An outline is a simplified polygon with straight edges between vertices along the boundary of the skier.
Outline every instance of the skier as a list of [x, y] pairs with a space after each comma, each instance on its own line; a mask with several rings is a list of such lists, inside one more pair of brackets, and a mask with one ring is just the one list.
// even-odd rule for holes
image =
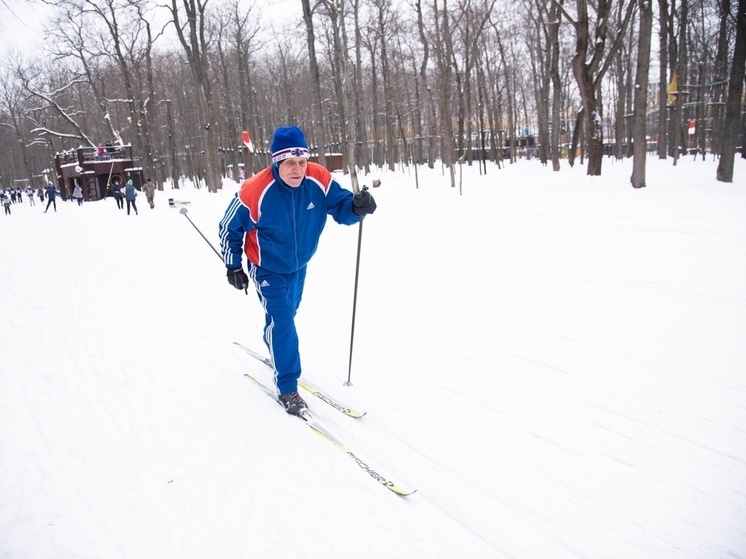
[[11, 208], [10, 210], [11, 203], [11, 199], [7, 192], [3, 192], [1, 196], [2, 200], [2, 204], [4, 208], [4, 213], [7, 215], [11, 215]]
[[238, 290], [247, 290], [250, 280], [242, 266], [242, 251], [247, 255], [249, 273], [265, 312], [264, 340], [269, 350], [275, 371], [275, 385], [281, 402], [288, 414], [301, 415], [307, 408], [307, 404], [298, 393], [297, 384], [301, 371], [298, 338], [294, 318], [301, 300], [308, 262], [315, 252], [328, 215], [340, 224], [351, 225], [375, 211], [377, 205], [368, 191], [355, 195], [340, 186], [328, 170], [318, 164], [309, 162], [310, 153], [303, 132], [296, 126], [276, 128], [271, 147], [272, 165], [245, 181], [229, 205], [219, 226], [222, 253], [229, 283]]
[[46, 196], [48, 200], [44, 213], [48, 211], [50, 205], [54, 205], [54, 211], [57, 212], [56, 203], [56, 187], [52, 183], [48, 183], [45, 190]]

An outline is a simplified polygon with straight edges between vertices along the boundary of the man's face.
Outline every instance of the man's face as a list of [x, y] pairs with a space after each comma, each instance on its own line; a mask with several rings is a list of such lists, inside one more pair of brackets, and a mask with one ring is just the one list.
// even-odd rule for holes
[[308, 160], [304, 157], [290, 157], [280, 162], [278, 169], [278, 173], [281, 179], [289, 186], [294, 187], [298, 187], [304, 179]]

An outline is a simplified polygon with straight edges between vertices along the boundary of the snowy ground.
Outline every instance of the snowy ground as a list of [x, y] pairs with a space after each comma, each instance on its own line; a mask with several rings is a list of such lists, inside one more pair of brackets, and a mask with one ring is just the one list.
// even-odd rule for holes
[[384, 475], [418, 492], [404, 499], [385, 490], [344, 454], [285, 413], [241, 375], [246, 370], [268, 381], [270, 372], [232, 345], [234, 339], [261, 351], [262, 312], [257, 299], [229, 287], [220, 260], [167, 197], [191, 201], [188, 215], [217, 246], [217, 226], [235, 184], [214, 195], [192, 189], [158, 192], [154, 211], [140, 195], [140, 215], [127, 216], [112, 200], [87, 204], [60, 203], [57, 213], [42, 214], [43, 206], [16, 205], [0, 225], [0, 558], [69, 558], [194, 559], [273, 558], [705, 558], [746, 557], [746, 164], [738, 158], [735, 184], [716, 183], [714, 162], [648, 160], [648, 188], [630, 188], [631, 161], [605, 160], [602, 177], [587, 177], [582, 167], [554, 173], [535, 162], [524, 162], [480, 176], [476, 167], [464, 168], [463, 196], [437, 170], [420, 169], [418, 190], [412, 172], [376, 172], [378, 211], [364, 222], [352, 381], [346, 388], [358, 227], [328, 226], [311, 266], [298, 319], [305, 375], [327, 392], [369, 413], [357, 422], [308, 397], [312, 410], [348, 447]]

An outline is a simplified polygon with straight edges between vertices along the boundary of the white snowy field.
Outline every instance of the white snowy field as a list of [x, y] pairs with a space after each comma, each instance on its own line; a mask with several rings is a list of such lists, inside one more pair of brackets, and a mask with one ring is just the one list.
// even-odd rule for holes
[[350, 458], [282, 409], [242, 376], [247, 371], [269, 382], [270, 371], [232, 345], [237, 340], [261, 352], [263, 316], [256, 296], [233, 290], [216, 255], [168, 198], [190, 201], [188, 216], [216, 246], [217, 224], [237, 186], [228, 182], [218, 195], [191, 188], [157, 193], [153, 211], [139, 196], [140, 214], [128, 216], [110, 200], [82, 205], [60, 201], [56, 214], [25, 202], [0, 219], [0, 551], [2, 559], [409, 558], [746, 558], [746, 162], [737, 158], [734, 184], [715, 182], [716, 162], [648, 160], [648, 188], [635, 190], [628, 184], [632, 161], [605, 160], [602, 177], [587, 177], [582, 166], [555, 173], [532, 160], [480, 175], [476, 166], [464, 169], [463, 196], [438, 170], [419, 169], [419, 190], [412, 171], [373, 173], [378, 211], [364, 221], [351, 387], [342, 385], [347, 378], [358, 228], [329, 223], [309, 272], [298, 320], [305, 377], [330, 394], [369, 413], [361, 421], [348, 418], [308, 395], [310, 408], [341, 441], [383, 475], [418, 492], [403, 499], [386, 490]]

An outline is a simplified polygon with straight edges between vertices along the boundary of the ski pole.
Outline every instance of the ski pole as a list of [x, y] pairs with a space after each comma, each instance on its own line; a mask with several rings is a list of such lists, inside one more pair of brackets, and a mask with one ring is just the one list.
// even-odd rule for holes
[[[202, 237], [205, 241], [212, 249], [221, 261], [222, 263], [223, 258], [216, 248], [210, 242], [196, 225], [192, 221], [187, 215], [188, 211], [187, 208], [183, 207], [180, 209], [180, 213], [186, 217], [192, 225]], [[248, 284], [244, 290], [247, 295], [248, 293]]]
[[187, 214], [189, 210], [185, 207], [180, 208], [180, 214], [184, 215], [191, 224], [197, 231], [220, 259], [222, 261], [222, 257], [215, 247], [210, 242], [200, 230], [192, 221]]
[[[351, 334], [347, 381], [343, 384], [346, 386], [352, 386], [351, 379], [351, 373], [353, 353], [355, 327], [356, 315], [356, 309], [358, 286], [360, 259], [362, 234], [364, 217], [363, 215], [359, 223], [359, 229], [357, 249], [356, 264], [354, 287]], [[359, 192], [354, 195], [357, 197], [363, 195]], [[362, 190], [364, 191], [368, 190], [365, 185]]]

